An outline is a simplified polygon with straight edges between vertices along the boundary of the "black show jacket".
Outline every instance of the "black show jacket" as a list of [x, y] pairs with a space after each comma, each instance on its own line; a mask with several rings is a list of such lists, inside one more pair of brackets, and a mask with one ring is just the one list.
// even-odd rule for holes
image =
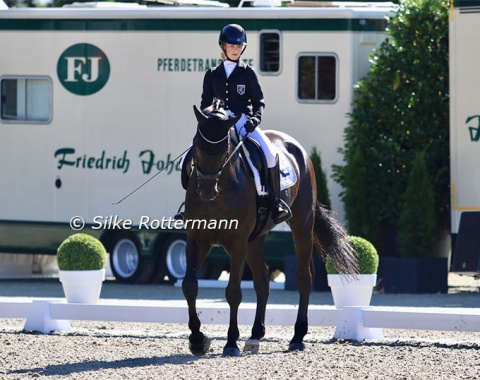
[[229, 110], [236, 115], [243, 113], [247, 116], [256, 118], [260, 124], [265, 106], [263, 94], [256, 72], [252, 67], [240, 60], [228, 79], [227, 79], [223, 62], [216, 67], [209, 70], [205, 73], [203, 84], [203, 90], [201, 100], [201, 108], [202, 110], [209, 106], [213, 103], [214, 97], [223, 100], [225, 104], [225, 109]]

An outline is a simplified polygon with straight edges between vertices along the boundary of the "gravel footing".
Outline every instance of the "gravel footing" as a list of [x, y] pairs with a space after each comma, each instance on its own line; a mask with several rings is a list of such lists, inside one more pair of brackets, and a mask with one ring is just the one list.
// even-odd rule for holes
[[[480, 379], [480, 333], [439, 332], [385, 329], [385, 341], [359, 343], [332, 339], [333, 328], [312, 327], [305, 340], [306, 350], [302, 352], [285, 352], [293, 332], [293, 327], [272, 326], [267, 328], [267, 336], [262, 342], [259, 354], [245, 354], [238, 358], [225, 358], [221, 356], [226, 334], [227, 326], [203, 325], [203, 331], [213, 340], [210, 353], [203, 357], [193, 357], [188, 350], [188, 326], [176, 324], [148, 324], [72, 321], [72, 333], [57, 332], [47, 335], [21, 331], [24, 320], [9, 320], [0, 320], [0, 378], [6, 380], [40, 378], [57, 379], [151, 379], [179, 380], [224, 379]], [[249, 327], [241, 326], [241, 346], [249, 334]]]
[[[226, 342], [227, 325], [202, 325], [202, 331], [212, 339], [211, 351], [203, 357], [192, 356], [188, 348], [189, 331], [187, 324], [165, 324], [71, 321], [72, 331], [68, 333], [58, 331], [47, 335], [23, 331], [25, 321], [21, 319], [0, 319], [0, 380], [9, 380], [44, 378], [50, 380], [64, 379], [139, 380], [155, 379], [176, 380], [229, 379], [233, 380], [320, 379], [435, 379], [480, 379], [480, 333], [383, 329], [384, 340], [380, 342], [368, 341], [361, 343], [331, 339], [335, 328], [311, 326], [305, 339], [306, 350], [302, 352], [285, 352], [293, 335], [293, 326], [268, 326], [258, 354], [245, 354], [237, 358], [222, 358], [222, 349]], [[461, 276], [449, 276], [449, 294], [423, 295], [399, 295], [373, 294], [372, 305], [393, 306], [472, 308], [477, 310], [480, 305], [479, 281]], [[172, 302], [184, 302], [181, 290], [170, 286], [127, 286], [106, 282], [102, 291], [102, 301], [107, 302], [152, 302], [157, 299]], [[0, 299], [11, 300], [19, 297], [30, 299], [41, 297], [64, 297], [58, 280], [45, 281], [0, 281]], [[296, 292], [272, 291], [270, 303], [294, 304], [299, 301]], [[215, 304], [224, 302], [224, 290], [200, 289], [204, 299]], [[330, 305], [332, 301], [330, 292], [312, 293], [312, 304]], [[251, 326], [241, 326], [240, 350], [249, 335]], [[254, 291], [244, 290], [244, 302], [255, 302]]]

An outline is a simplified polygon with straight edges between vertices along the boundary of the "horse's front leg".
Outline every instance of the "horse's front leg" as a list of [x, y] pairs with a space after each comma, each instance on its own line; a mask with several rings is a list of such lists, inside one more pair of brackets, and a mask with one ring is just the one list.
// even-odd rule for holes
[[211, 340], [200, 331], [201, 323], [198, 317], [196, 307], [196, 301], [198, 294], [198, 285], [197, 274], [207, 255], [210, 249], [210, 246], [204, 244], [200, 244], [192, 239], [187, 237], [186, 256], [187, 264], [186, 273], [182, 283], [182, 289], [188, 305], [189, 321], [189, 329], [191, 330], [191, 334], [189, 337], [189, 347], [192, 354], [197, 356], [206, 354], [209, 351]]
[[223, 351], [223, 356], [241, 356], [237, 343], [240, 335], [238, 325], [238, 310], [242, 299], [241, 284], [241, 280], [243, 273], [245, 262], [245, 255], [246, 247], [242, 244], [237, 244], [237, 246], [232, 249], [227, 249], [230, 256], [230, 275], [228, 284], [226, 288], [226, 298], [230, 308], [230, 318], [227, 341]]
[[261, 339], [265, 336], [265, 320], [266, 308], [269, 295], [269, 274], [264, 257], [264, 243], [266, 234], [257, 238], [248, 245], [247, 258], [247, 262], [252, 272], [255, 292], [256, 292], [257, 302], [256, 313], [254, 322], [251, 333], [251, 337], [246, 342], [244, 348], [244, 352], [258, 353]]

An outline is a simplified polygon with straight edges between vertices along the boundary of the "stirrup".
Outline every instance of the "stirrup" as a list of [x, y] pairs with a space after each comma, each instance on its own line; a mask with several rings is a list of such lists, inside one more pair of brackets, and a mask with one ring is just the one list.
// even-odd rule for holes
[[177, 212], [174, 217], [174, 220], [178, 220], [185, 221], [185, 215], [184, 211], [181, 211], [182, 208], [185, 204], [185, 202], [182, 202], [182, 203], [178, 209]]
[[292, 217], [292, 213], [290, 209], [286, 203], [281, 199], [278, 198], [278, 199], [274, 202], [272, 210], [272, 220], [273, 220], [275, 224], [279, 224], [288, 220]]

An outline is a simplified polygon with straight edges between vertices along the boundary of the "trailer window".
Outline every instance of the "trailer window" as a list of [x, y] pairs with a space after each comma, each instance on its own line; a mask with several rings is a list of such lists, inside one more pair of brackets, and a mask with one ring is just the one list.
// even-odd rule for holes
[[298, 91], [297, 96], [300, 102], [334, 102], [337, 96], [337, 59], [335, 55], [312, 54], [308, 55], [301, 55], [298, 59]]
[[280, 56], [280, 46], [281, 48], [280, 32], [276, 31], [262, 31], [260, 34], [260, 71], [264, 74], [277, 74], [281, 71]]
[[40, 77], [31, 77], [29, 78], [5, 78], [1, 80], [1, 119], [5, 121], [26, 121], [40, 123], [47, 123], [51, 121], [52, 98], [52, 86], [50, 78]]

